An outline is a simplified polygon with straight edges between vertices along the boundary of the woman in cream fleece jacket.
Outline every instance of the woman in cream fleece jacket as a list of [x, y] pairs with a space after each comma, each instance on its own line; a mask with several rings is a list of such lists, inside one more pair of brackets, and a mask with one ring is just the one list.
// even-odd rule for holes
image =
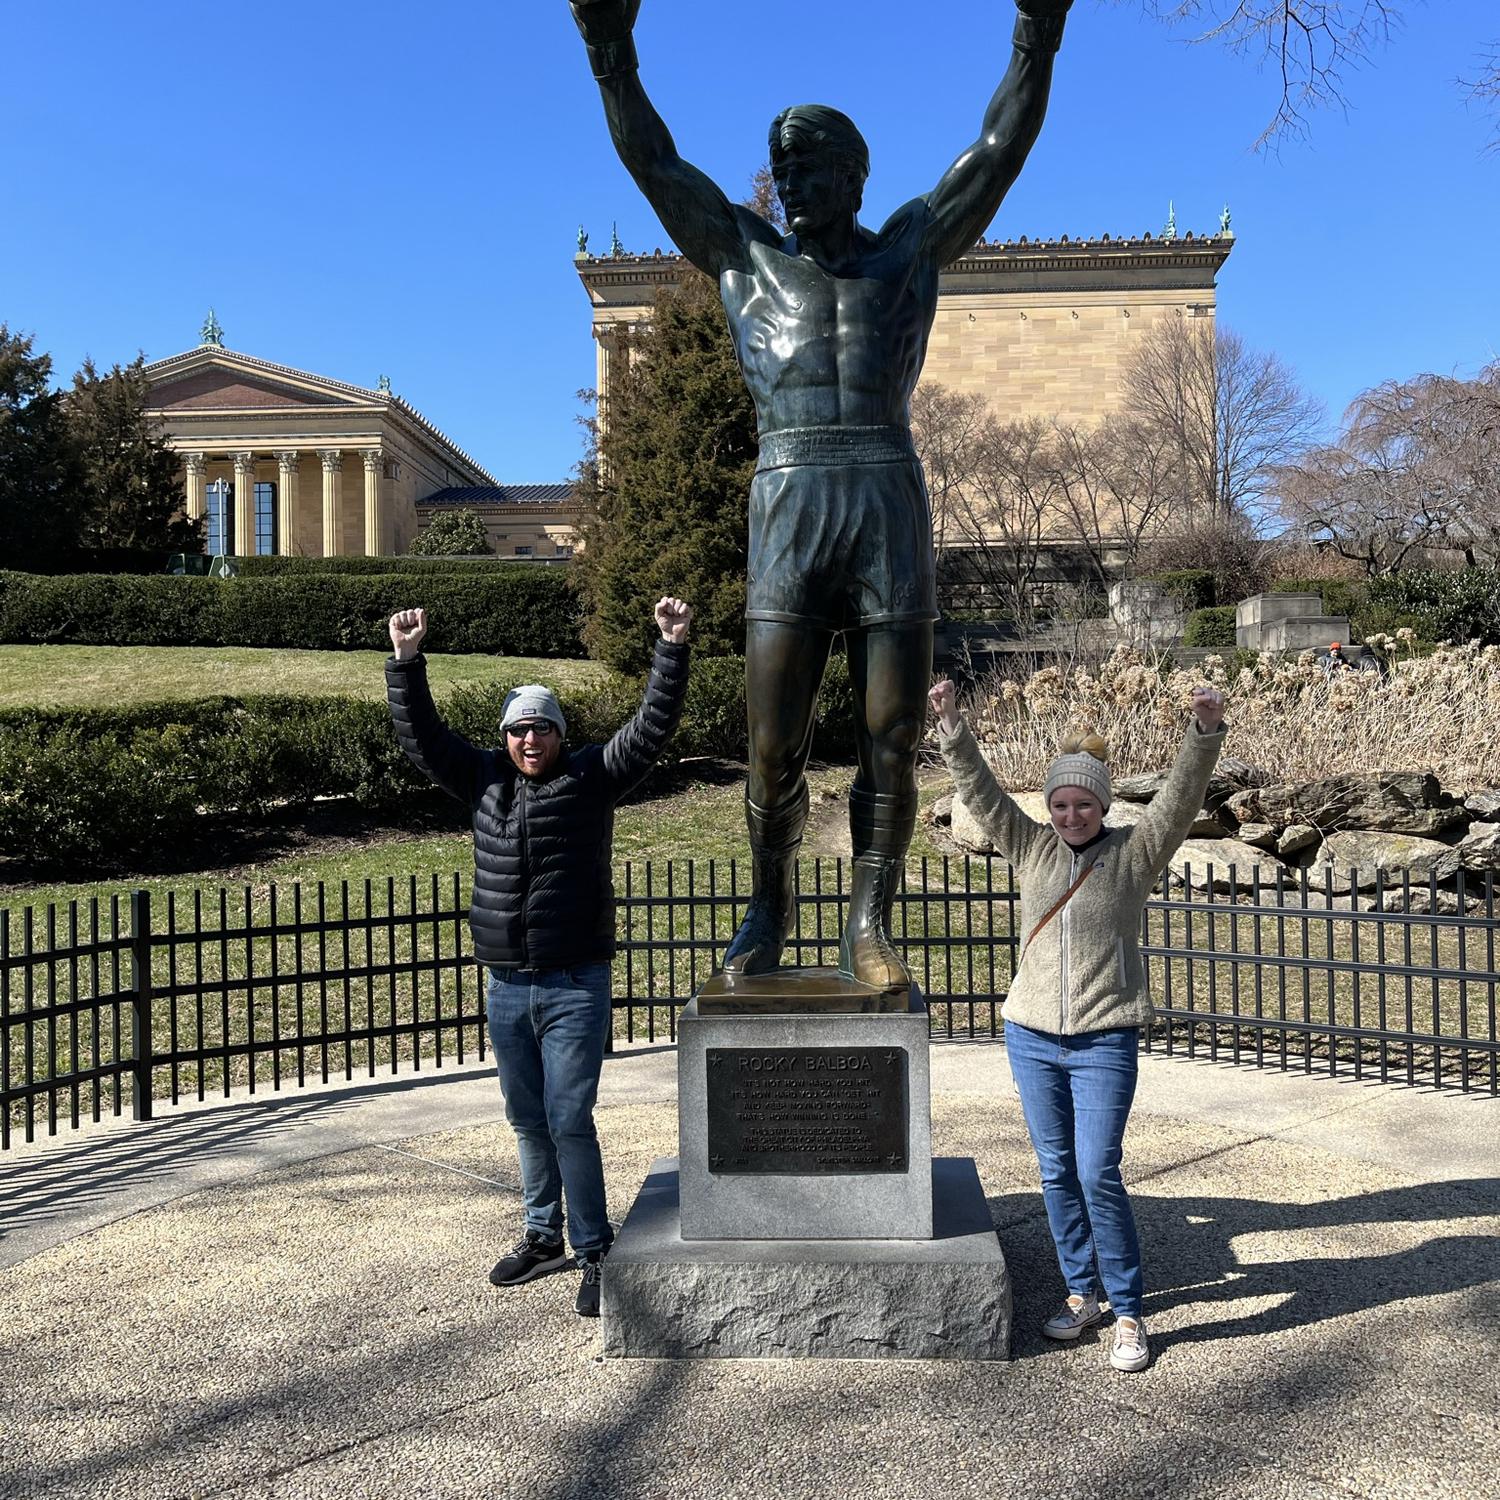
[[940, 723], [939, 743], [961, 800], [1014, 868], [1020, 888], [1021, 949], [1003, 1012], [1008, 1057], [1042, 1175], [1044, 1201], [1068, 1295], [1063, 1308], [1043, 1326], [1048, 1337], [1070, 1341], [1101, 1318], [1100, 1283], [1116, 1319], [1110, 1357], [1115, 1369], [1142, 1370], [1149, 1360], [1142, 1314], [1143, 1285], [1139, 1242], [1120, 1171], [1123, 1136], [1136, 1083], [1139, 1027], [1149, 1023], [1152, 1008], [1139, 947], [1142, 912], [1148, 896], [1201, 809], [1205, 792], [1224, 739], [1222, 694], [1206, 686], [1193, 691], [1193, 719], [1166, 781], [1133, 828], [1110, 828], [1104, 821], [1112, 795], [1104, 744], [1092, 735], [1066, 743], [1048, 771], [1044, 791], [1050, 823], [1032, 821], [998, 784], [957, 708], [952, 684], [942, 680], [930, 692]]

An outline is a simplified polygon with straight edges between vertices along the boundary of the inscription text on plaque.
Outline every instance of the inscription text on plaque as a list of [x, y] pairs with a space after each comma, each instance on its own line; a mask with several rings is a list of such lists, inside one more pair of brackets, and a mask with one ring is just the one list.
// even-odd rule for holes
[[900, 1173], [908, 1170], [908, 1054], [902, 1047], [711, 1048], [707, 1049], [709, 1173], [714, 1174], [819, 1174]]

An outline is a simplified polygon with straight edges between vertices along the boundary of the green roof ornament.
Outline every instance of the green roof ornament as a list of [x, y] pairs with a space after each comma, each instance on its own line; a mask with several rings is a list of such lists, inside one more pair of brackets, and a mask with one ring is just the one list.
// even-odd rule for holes
[[610, 254], [611, 258], [618, 258], [626, 254], [625, 250], [618, 234], [617, 223], [612, 223], [612, 228]]
[[584, 226], [580, 223], [577, 236], [577, 258], [585, 258], [588, 254], [588, 244], [589, 236]]
[[1169, 213], [1167, 221], [1162, 231], [1161, 238], [1166, 241], [1175, 241], [1178, 237], [1178, 231], [1175, 210], [1175, 203], [1169, 199]]
[[1222, 211], [1219, 228], [1221, 238], [1230, 239], [1235, 238], [1235, 233], [1233, 229], [1230, 209], [1226, 201]]
[[224, 347], [224, 331], [217, 319], [214, 311], [211, 307], [200, 331], [200, 345], [205, 346]]
[[388, 375], [382, 374], [379, 376], [377, 390], [383, 394], [388, 395], [392, 394], [391, 380]]

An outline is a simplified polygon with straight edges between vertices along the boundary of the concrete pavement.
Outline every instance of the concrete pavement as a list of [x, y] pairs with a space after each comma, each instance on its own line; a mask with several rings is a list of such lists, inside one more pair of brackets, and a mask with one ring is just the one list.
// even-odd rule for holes
[[[934, 1149], [976, 1157], [1017, 1288], [1015, 1360], [1008, 1364], [601, 1361], [597, 1327], [572, 1315], [573, 1274], [502, 1292], [487, 1285], [487, 1266], [514, 1236], [518, 1213], [514, 1154], [491, 1072], [480, 1067], [192, 1108], [140, 1127], [116, 1122], [14, 1151], [0, 1164], [0, 1495], [528, 1496], [811, 1496], [862, 1488], [899, 1496], [1466, 1496], [1489, 1492], [1500, 1469], [1500, 1101], [1156, 1057], [1145, 1059], [1126, 1163], [1146, 1252], [1153, 1367], [1136, 1377], [1109, 1371], [1101, 1338], [1055, 1348], [1034, 1332], [1061, 1293], [1028, 1145], [1000, 1047], [934, 1044]], [[675, 1053], [660, 1049], [612, 1058], [605, 1068], [599, 1118], [614, 1209], [624, 1210], [654, 1156], [675, 1151]]]

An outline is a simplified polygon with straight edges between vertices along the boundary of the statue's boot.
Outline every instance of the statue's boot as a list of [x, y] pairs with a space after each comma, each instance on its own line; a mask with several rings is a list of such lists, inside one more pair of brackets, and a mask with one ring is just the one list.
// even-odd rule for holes
[[840, 947], [840, 971], [879, 990], [904, 990], [910, 985], [910, 971], [890, 935], [892, 904], [904, 870], [905, 856], [913, 833], [917, 807], [915, 787], [908, 794], [894, 795], [870, 793], [856, 786], [850, 793], [850, 819], [854, 859], [848, 913]]
[[747, 797], [746, 810], [752, 855], [752, 896], [743, 920], [726, 953], [724, 968], [727, 973], [749, 975], [773, 972], [781, 966], [782, 951], [795, 923], [795, 880], [796, 860], [808, 814], [809, 796], [805, 780], [794, 797], [777, 809], [763, 809]]

